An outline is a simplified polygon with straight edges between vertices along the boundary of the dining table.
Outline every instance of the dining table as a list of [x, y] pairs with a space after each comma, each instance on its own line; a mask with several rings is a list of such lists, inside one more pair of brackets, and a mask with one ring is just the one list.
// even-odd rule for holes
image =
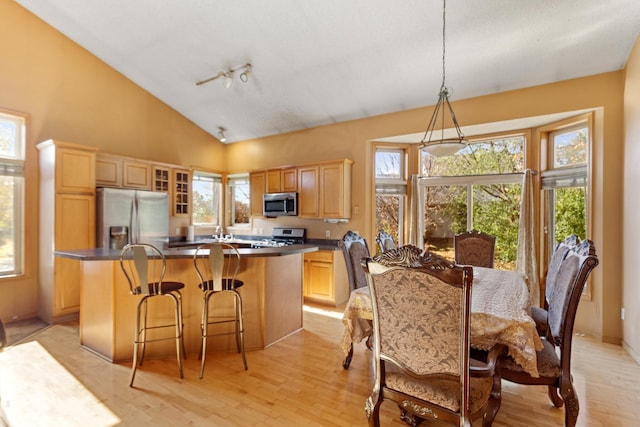
[[[471, 297], [470, 344], [473, 349], [490, 350], [495, 344], [504, 344], [508, 349], [508, 354], [533, 377], [538, 377], [537, 362], [537, 351], [542, 349], [543, 345], [531, 315], [529, 291], [525, 277], [520, 272], [480, 267], [473, 267], [473, 277]], [[348, 370], [353, 353], [353, 344], [366, 340], [369, 348], [373, 334], [371, 297], [367, 286], [352, 290], [343, 315], [344, 332], [340, 347], [344, 354], [343, 367]]]

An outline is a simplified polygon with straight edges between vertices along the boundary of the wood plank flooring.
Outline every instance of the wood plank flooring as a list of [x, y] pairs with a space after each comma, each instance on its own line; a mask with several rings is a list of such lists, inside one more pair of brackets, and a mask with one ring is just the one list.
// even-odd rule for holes
[[[79, 347], [77, 323], [54, 325], [0, 353], [0, 407], [4, 424], [12, 427], [55, 426], [131, 426], [136, 425], [175, 426], [366, 426], [367, 422], [363, 407], [372, 385], [371, 352], [361, 343], [356, 346], [350, 370], [343, 370], [339, 344], [343, 329], [339, 312], [317, 310], [304, 313], [304, 330], [263, 351], [247, 352], [249, 370], [244, 372], [240, 356], [235, 353], [212, 353], [208, 358], [204, 379], [198, 379], [199, 362], [194, 354], [185, 361], [185, 379], [178, 378], [176, 359], [148, 360], [138, 371], [134, 389], [128, 387], [130, 364], [112, 364]], [[638, 426], [636, 411], [640, 398], [640, 367], [621, 347], [602, 343], [577, 335], [574, 340], [573, 372], [581, 407], [578, 426]], [[564, 426], [564, 410], [551, 407], [545, 387], [526, 387], [503, 382], [503, 402], [494, 427]], [[398, 409], [392, 403], [384, 403], [381, 423], [386, 426], [406, 426], [398, 418]]]

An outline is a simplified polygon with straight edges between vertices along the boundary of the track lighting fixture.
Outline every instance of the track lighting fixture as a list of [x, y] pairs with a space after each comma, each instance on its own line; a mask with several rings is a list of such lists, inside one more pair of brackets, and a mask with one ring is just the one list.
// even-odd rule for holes
[[234, 73], [238, 71], [243, 70], [240, 74], [240, 80], [245, 83], [249, 80], [249, 75], [253, 66], [249, 63], [244, 64], [244, 65], [224, 71], [220, 71], [215, 75], [209, 78], [200, 81], [195, 84], [199, 86], [214, 80], [221, 78], [223, 79], [223, 84], [225, 88], [230, 88], [233, 83], [233, 79]]
[[218, 131], [217, 136], [220, 142], [226, 142], [226, 137], [224, 133], [227, 130], [223, 127], [218, 127]]

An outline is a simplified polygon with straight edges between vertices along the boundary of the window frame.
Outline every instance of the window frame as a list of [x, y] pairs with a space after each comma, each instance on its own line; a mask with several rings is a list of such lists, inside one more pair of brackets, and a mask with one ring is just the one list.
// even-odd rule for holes
[[12, 225], [13, 251], [13, 269], [5, 271], [0, 271], [0, 280], [25, 275], [25, 201], [26, 203], [25, 184], [26, 143], [28, 115], [0, 108], [0, 120], [7, 122], [12, 122], [16, 127], [16, 135], [15, 133], [16, 144], [12, 155], [5, 153], [0, 153], [0, 176], [10, 177], [13, 178], [13, 208], [12, 217], [13, 221]]
[[[241, 173], [228, 175], [226, 190], [226, 205], [225, 226], [230, 227], [237, 229], [247, 230], [251, 228], [250, 201], [250, 187], [249, 172], [245, 173]], [[234, 187], [237, 186], [237, 182], [248, 186], [248, 208], [249, 210], [247, 216], [248, 221], [245, 223], [235, 223], [235, 195]]]
[[[377, 204], [378, 196], [398, 196], [398, 219], [397, 230], [396, 243], [400, 246], [404, 244], [405, 238], [405, 223], [407, 218], [408, 182], [408, 152], [406, 147], [391, 147], [384, 145], [374, 146], [373, 159], [373, 170], [374, 186], [373, 209], [374, 215], [373, 222], [373, 226], [377, 228]], [[377, 172], [377, 154], [380, 152], [399, 153], [400, 164], [398, 165], [400, 178], [386, 178], [378, 177]], [[373, 234], [376, 235], [381, 230], [376, 229]], [[393, 235], [390, 229], [385, 231]]]
[[[223, 179], [221, 174], [207, 171], [194, 169], [192, 172], [192, 193], [191, 195], [192, 199], [191, 203], [192, 207], [191, 212], [191, 223], [197, 227], [211, 227], [222, 226], [224, 223], [224, 213], [223, 209], [224, 193]], [[217, 211], [216, 215], [218, 219], [218, 223], [210, 223], [196, 222], [194, 217], [196, 210], [195, 208], [196, 186], [193, 181], [208, 181], [210, 178], [213, 184], [219, 184], [219, 194], [217, 202], [217, 206], [213, 210]], [[215, 199], [215, 194], [212, 195]]]

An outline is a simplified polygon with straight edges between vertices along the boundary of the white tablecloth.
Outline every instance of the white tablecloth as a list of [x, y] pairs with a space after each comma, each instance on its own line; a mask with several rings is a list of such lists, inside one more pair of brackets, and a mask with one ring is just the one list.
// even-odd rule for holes
[[[473, 266], [474, 276], [472, 288], [471, 343], [472, 347], [483, 350], [488, 350], [496, 344], [503, 344], [508, 347], [510, 356], [534, 377], [538, 377], [536, 351], [542, 349], [542, 343], [530, 314], [529, 293], [525, 279], [520, 273]], [[371, 323], [372, 316], [370, 295], [367, 287], [352, 291], [343, 315], [345, 330], [340, 347], [347, 356], [353, 342], [359, 342], [371, 336], [372, 332]]]

